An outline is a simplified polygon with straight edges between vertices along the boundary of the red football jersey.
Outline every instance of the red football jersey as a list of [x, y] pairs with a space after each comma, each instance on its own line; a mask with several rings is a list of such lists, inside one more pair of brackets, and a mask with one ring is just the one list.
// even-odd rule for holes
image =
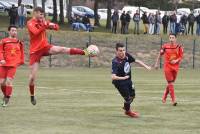
[[29, 30], [30, 42], [30, 54], [31, 54], [37, 51], [42, 49], [43, 48], [48, 45], [48, 41], [46, 35], [46, 29], [51, 29], [58, 30], [59, 28], [59, 26], [57, 24], [51, 23], [47, 21], [46, 23], [41, 22], [34, 18], [33, 18], [27, 22], [28, 32]]
[[16, 67], [22, 64], [24, 64], [24, 50], [23, 43], [19, 40], [15, 38], [5, 38], [0, 41], [0, 60], [5, 60], [6, 62], [6, 64], [0, 64], [0, 66], [7, 66]]
[[[160, 54], [163, 55], [164, 55], [164, 69], [171, 69], [178, 70], [179, 66], [180, 63], [183, 57], [183, 47], [181, 45], [177, 44], [172, 44], [174, 45], [167, 43], [163, 45], [160, 51]], [[173, 64], [169, 63], [173, 60], [177, 60], [177, 59], [180, 61], [175, 64]]]

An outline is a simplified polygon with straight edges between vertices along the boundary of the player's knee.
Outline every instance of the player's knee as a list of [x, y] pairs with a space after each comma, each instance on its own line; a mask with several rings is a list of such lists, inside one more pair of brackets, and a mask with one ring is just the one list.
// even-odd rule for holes
[[30, 76], [29, 83], [29, 85], [34, 85], [35, 81], [35, 77]]
[[0, 85], [5, 85], [5, 79], [0, 79]]
[[6, 85], [8, 86], [12, 86], [12, 78], [7, 78], [5, 82]]

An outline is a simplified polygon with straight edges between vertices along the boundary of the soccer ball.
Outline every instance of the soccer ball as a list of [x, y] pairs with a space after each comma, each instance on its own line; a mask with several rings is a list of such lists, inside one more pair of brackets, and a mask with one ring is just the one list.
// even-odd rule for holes
[[87, 49], [89, 56], [93, 57], [98, 56], [99, 52], [99, 48], [95, 45], [90, 45], [90, 47], [89, 45]]

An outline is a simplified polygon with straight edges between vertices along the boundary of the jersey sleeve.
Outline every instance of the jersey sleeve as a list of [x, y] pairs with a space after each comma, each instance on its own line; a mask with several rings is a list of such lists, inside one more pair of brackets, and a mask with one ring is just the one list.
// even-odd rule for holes
[[4, 53], [3, 46], [4, 48], [3, 43], [3, 42], [4, 41], [0, 40], [0, 60], [4, 60]]
[[117, 74], [118, 72], [117, 63], [114, 61], [112, 61], [112, 74]]
[[179, 60], [182, 60], [183, 56], [184, 50], [182, 46], [179, 46]]
[[135, 62], [135, 58], [128, 53], [126, 54], [128, 58], [128, 62], [131, 63]]
[[59, 31], [59, 25], [51, 22], [49, 22], [48, 29], [52, 29], [57, 31], [58, 29]]
[[46, 26], [42, 23], [37, 23], [29, 22], [27, 26], [29, 31], [33, 34], [36, 35], [40, 33], [46, 29]]

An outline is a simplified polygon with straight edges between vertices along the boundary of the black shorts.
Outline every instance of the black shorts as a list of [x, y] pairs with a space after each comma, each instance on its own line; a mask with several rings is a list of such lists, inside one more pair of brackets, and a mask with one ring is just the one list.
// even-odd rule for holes
[[135, 95], [135, 90], [133, 86], [131, 85], [133, 84], [132, 81], [122, 81], [118, 82], [113, 82], [114, 86], [116, 87], [123, 98], [126, 98], [133, 97], [134, 99]]

